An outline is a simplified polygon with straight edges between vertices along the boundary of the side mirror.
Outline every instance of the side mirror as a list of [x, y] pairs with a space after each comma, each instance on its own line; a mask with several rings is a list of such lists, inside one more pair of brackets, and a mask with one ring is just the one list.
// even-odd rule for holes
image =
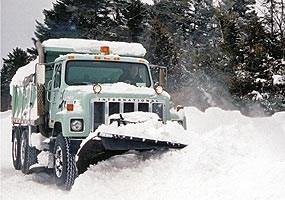
[[157, 84], [163, 87], [165, 87], [167, 84], [167, 68], [163, 66], [154, 65], [150, 65], [152, 73], [152, 75], [154, 82], [159, 83]]
[[159, 85], [164, 87], [165, 85], [165, 72], [163, 68], [160, 68], [159, 71]]

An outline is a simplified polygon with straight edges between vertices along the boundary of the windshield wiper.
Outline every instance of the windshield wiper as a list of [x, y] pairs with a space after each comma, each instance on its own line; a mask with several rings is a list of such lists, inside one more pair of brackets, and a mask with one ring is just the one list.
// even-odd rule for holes
[[95, 83], [89, 82], [77, 82], [72, 85], [88, 85], [93, 84]]

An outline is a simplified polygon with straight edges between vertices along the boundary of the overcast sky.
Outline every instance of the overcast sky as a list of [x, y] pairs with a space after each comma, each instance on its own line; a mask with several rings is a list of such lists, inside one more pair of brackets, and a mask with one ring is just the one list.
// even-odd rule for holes
[[[57, 0], [1, 0], [1, 58], [2, 58], [6, 58], [8, 53], [15, 47], [20, 47], [24, 49], [24, 50], [29, 47], [33, 47], [33, 44], [30, 38], [34, 37], [35, 23], [36, 20], [43, 22], [43, 17], [44, 17], [42, 13], [43, 9], [52, 9], [52, 2], [55, 2]], [[3, 60], [1, 59], [1, 64]]]

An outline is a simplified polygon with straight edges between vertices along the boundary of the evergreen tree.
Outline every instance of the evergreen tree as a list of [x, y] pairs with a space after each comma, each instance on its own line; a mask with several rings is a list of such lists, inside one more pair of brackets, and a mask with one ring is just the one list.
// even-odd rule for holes
[[78, 27], [80, 23], [78, 16], [78, 11], [76, 6], [72, 6], [74, 1], [70, 0], [60, 0], [53, 4], [54, 8], [50, 10], [44, 10], [43, 13], [45, 17], [44, 19], [44, 23], [43, 24], [37, 21], [35, 22], [37, 23], [36, 28], [35, 34], [37, 38], [41, 41], [48, 40], [46, 39], [52, 38], [73, 37], [77, 37], [80, 35], [80, 31]]
[[269, 55], [277, 59], [281, 58], [285, 59], [285, 4], [284, 0], [264, 0], [264, 1], [263, 5], [266, 11], [262, 20], [265, 30], [268, 34], [267, 41], [268, 39]]
[[146, 28], [144, 24], [146, 21], [147, 15], [147, 11], [145, 7], [141, 2], [140, 0], [131, 0], [129, 3], [127, 0], [126, 6], [121, 9], [121, 13], [125, 19], [125, 24], [128, 28], [127, 34], [128, 33], [126, 37], [128, 42], [139, 42], [143, 40], [142, 36]]
[[[254, 2], [250, 1], [237, 0], [230, 4], [226, 1], [220, 9], [220, 13], [218, 15], [221, 30], [222, 34], [222, 42], [221, 46], [223, 50], [228, 57], [230, 62], [228, 67], [233, 69], [236, 73], [255, 72], [259, 70], [260, 63], [266, 53], [263, 42], [264, 42], [263, 38], [265, 37], [261, 24], [258, 20], [257, 15], [250, 7]], [[240, 91], [240, 84], [237, 83], [241, 80], [236, 80], [231, 90], [233, 94], [239, 96], [249, 92], [252, 88], [248, 85], [244, 85], [243, 89]], [[242, 94], [238, 93], [242, 91]], [[252, 80], [247, 80], [250, 82]]]
[[184, 16], [189, 6], [189, 1], [182, 0], [178, 1], [162, 0], [155, 3], [150, 10], [148, 24], [149, 24], [148, 33], [149, 40], [145, 42], [148, 51], [147, 58], [151, 63], [158, 65], [166, 66], [168, 68], [169, 82], [168, 88], [170, 91], [174, 91], [178, 88], [180, 88], [183, 81], [182, 77], [185, 73], [185, 70], [182, 65], [179, 65], [179, 56], [183, 50], [181, 47], [181, 41], [186, 40], [186, 35], [188, 30], [185, 26], [183, 15]]
[[254, 1], [247, 1], [235, 0], [230, 7], [225, 3], [221, 8], [219, 18], [223, 35], [223, 42], [222, 47], [227, 56], [229, 56], [231, 66], [235, 73], [235, 77], [232, 85], [230, 85], [230, 90], [233, 96], [240, 101], [242, 105], [249, 105], [260, 104], [265, 111], [270, 113], [278, 107], [280, 109], [282, 104], [282, 100], [279, 101], [278, 106], [273, 106], [273, 103], [276, 99], [277, 92], [276, 87], [283, 87], [279, 86], [273, 85], [272, 77], [274, 74], [272, 65], [277, 62], [271, 59], [270, 55], [274, 54], [277, 58], [275, 51], [279, 53], [283, 51], [275, 47], [274, 52], [272, 49], [272, 44], [277, 44], [270, 39], [272, 34], [267, 31], [269, 29], [263, 26], [263, 24], [253, 8]]
[[33, 60], [34, 56], [29, 55], [28, 53], [20, 48], [16, 47], [18, 48], [13, 49], [13, 52], [8, 54], [8, 58], [4, 58], [3, 60], [4, 62], [3, 67], [1, 70], [1, 111], [4, 111], [8, 109], [10, 98], [10, 86], [9, 86], [12, 79], [18, 69], [19, 68], [26, 65], [31, 61]]
[[203, 110], [209, 106], [220, 106], [228, 109], [230, 105], [225, 101], [232, 101], [227, 87], [232, 81], [233, 71], [228, 66], [228, 59], [221, 50], [219, 45], [221, 40], [221, 35], [216, 14], [216, 10], [213, 6], [213, 1], [209, 0], [203, 0], [199, 1], [193, 1], [193, 2], [188, 12], [188, 28], [186, 44], [184, 41], [184, 50], [180, 60], [183, 67], [184, 65], [189, 74], [185, 79], [185, 81], [183, 90], [188, 90], [186, 91], [192, 95], [188, 101]]
[[61, 0], [54, 3], [54, 8], [50, 10], [44, 10], [45, 19], [43, 24], [37, 22], [36, 31], [35, 33], [36, 37], [42, 41], [51, 38], [71, 37], [76, 38], [80, 38], [104, 40], [123, 41], [137, 41], [142, 31], [142, 24], [144, 16], [144, 11], [143, 4], [138, 0], [119, 0], [115, 1], [111, 0], [80, 0], [76, 1], [68, 0]]

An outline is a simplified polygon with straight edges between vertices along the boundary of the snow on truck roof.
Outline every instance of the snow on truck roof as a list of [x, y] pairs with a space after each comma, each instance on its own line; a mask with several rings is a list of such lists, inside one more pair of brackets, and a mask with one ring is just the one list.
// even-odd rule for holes
[[127, 56], [142, 57], [146, 54], [146, 50], [143, 46], [142, 44], [138, 43], [118, 42], [114, 41], [100, 41], [96, 40], [80, 39], [62, 38], [60, 39], [50, 39], [43, 42], [42, 45], [46, 50], [52, 51], [56, 51], [86, 53], [100, 53], [100, 47], [103, 46], [108, 46], [110, 49], [110, 53], [113, 54], [117, 54], [123, 56]]
[[69, 54], [59, 55], [59, 57], [55, 59], [55, 63], [56, 62], [63, 60], [99, 60], [104, 61], [102, 60], [109, 61], [123, 62], [136, 63], [145, 64], [149, 64], [149, 63], [146, 59], [138, 57], [127, 57], [125, 56], [121, 57], [118, 55], [110, 54], [112, 55], [99, 54], [95, 56], [97, 58], [94, 58], [94, 54], [89, 54], [71, 53], [67, 53]]

